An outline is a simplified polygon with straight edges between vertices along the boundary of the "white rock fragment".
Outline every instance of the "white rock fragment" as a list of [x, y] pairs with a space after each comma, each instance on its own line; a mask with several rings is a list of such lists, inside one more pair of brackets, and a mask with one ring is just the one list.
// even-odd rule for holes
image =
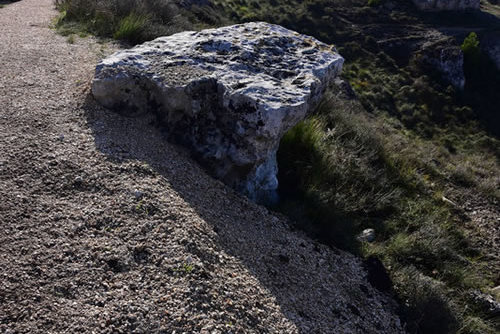
[[264, 202], [275, 199], [278, 184], [276, 154], [280, 139], [284, 133], [305, 117], [306, 113], [315, 107], [321, 98], [324, 90], [340, 73], [344, 61], [334, 48], [315, 39], [272, 24], [257, 22], [195, 32], [185, 32], [157, 39], [127, 50], [121, 51], [103, 60], [97, 67], [92, 86], [92, 92], [97, 101], [106, 107], [128, 114], [140, 115], [145, 112], [155, 112], [167, 129], [171, 139], [190, 148], [196, 157], [213, 175], [254, 200]]
[[366, 242], [370, 243], [375, 241], [375, 230], [370, 228], [371, 229], [366, 229], [362, 231], [363, 232], [358, 235], [357, 239], [362, 242]]

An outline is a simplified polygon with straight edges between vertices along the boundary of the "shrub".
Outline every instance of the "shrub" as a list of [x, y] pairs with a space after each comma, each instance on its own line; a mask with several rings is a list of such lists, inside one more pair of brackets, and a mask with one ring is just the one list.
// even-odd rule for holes
[[278, 156], [281, 167], [279, 176], [280, 180], [280, 189], [282, 192], [289, 193], [295, 188], [303, 188], [308, 184], [321, 167], [321, 147], [323, 138], [322, 125], [318, 119], [310, 119], [305, 121], [301, 122], [284, 135], [281, 141]]
[[464, 53], [465, 57], [474, 62], [478, 60], [479, 58], [480, 53], [479, 40], [477, 35], [475, 32], [471, 32], [464, 40], [463, 44], [462, 42], [461, 48]]

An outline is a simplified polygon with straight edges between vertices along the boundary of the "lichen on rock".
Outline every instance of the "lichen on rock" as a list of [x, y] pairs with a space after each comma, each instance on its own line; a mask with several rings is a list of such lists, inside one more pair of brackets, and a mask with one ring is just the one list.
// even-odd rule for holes
[[92, 92], [97, 101], [105, 106], [126, 114], [138, 116], [146, 112], [154, 112], [167, 130], [169, 138], [190, 148], [194, 155], [213, 175], [257, 202], [275, 201], [278, 184], [276, 154], [280, 140], [284, 133], [300, 121], [317, 105], [325, 89], [341, 71], [343, 59], [333, 47], [308, 36], [302, 35], [279, 26], [260, 22], [255, 22], [196, 32], [190, 31], [156, 39], [128, 50], [118, 52], [102, 61], [97, 67], [92, 86]]

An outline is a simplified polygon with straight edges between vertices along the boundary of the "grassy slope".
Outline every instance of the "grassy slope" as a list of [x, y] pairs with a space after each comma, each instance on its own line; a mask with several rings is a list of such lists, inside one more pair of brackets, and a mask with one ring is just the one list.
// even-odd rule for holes
[[[385, 263], [395, 284], [395, 293], [403, 305], [402, 314], [411, 333], [493, 333], [495, 325], [467, 298], [467, 290], [486, 289], [498, 284], [498, 264], [483, 260], [484, 249], [478, 249], [459, 209], [442, 200], [444, 196], [452, 196], [468, 189], [494, 203], [499, 200], [498, 140], [481, 127], [484, 116], [493, 115], [491, 109], [500, 86], [489, 64], [478, 66], [466, 65], [469, 84], [463, 94], [443, 83], [437, 75], [413, 62], [403, 61], [384, 52], [377, 42], [381, 35], [395, 28], [405, 34], [443, 24], [442, 17], [418, 15], [407, 1], [401, 1], [394, 10], [385, 10], [378, 5], [367, 6], [365, 0], [266, 0], [215, 0], [216, 8], [192, 8], [190, 12], [179, 9], [166, 0], [147, 0], [136, 6], [133, 1], [109, 0], [94, 8], [85, 1], [58, 0], [62, 15], [58, 23], [64, 33], [85, 31], [134, 43], [150, 38], [188, 28], [256, 20], [277, 23], [337, 45], [346, 60], [344, 76], [351, 84], [358, 98], [352, 100], [341, 90], [333, 90], [314, 116], [291, 131], [283, 140], [279, 154], [281, 191], [284, 198], [279, 208], [296, 219], [299, 225], [331, 244], [368, 256], [375, 255]], [[463, 26], [477, 28], [478, 19], [470, 16], [458, 17], [451, 15], [445, 21], [454, 28]], [[358, 243], [354, 236], [366, 227], [375, 228], [378, 237], [373, 244]]]

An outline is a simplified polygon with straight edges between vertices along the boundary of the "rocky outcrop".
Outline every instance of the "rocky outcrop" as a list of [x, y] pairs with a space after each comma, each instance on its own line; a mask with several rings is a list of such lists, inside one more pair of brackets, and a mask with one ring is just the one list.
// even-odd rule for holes
[[439, 42], [440, 43], [434, 43], [430, 42], [424, 44], [419, 52], [422, 56], [422, 60], [436, 70], [441, 73], [443, 79], [458, 89], [463, 90], [465, 86], [465, 75], [463, 66], [464, 62], [464, 56], [462, 50], [457, 46]]
[[434, 11], [454, 11], [458, 10], [479, 9], [480, 4], [480, 0], [413, 0], [414, 4], [421, 10]]
[[306, 113], [318, 103], [325, 88], [341, 71], [343, 60], [334, 47], [276, 25], [264, 23], [249, 23], [198, 32], [185, 32], [167, 37], [163, 37], [128, 50], [119, 52], [102, 61], [97, 67], [92, 86], [93, 96], [104, 106], [126, 114], [138, 115], [152, 110], [166, 127], [170, 138], [190, 148], [198, 160], [215, 176], [256, 201], [263, 202], [275, 199], [278, 184], [276, 154], [280, 139], [284, 133], [305, 117]]
[[410, 31], [403, 30], [398, 26], [394, 27], [385, 27], [381, 29], [374, 27], [366, 30], [366, 33], [376, 37], [379, 45], [385, 52], [395, 59], [398, 64], [405, 66], [411, 62], [419, 66], [423, 66], [427, 70], [439, 72], [444, 81], [450, 84], [461, 91], [465, 85], [465, 76], [463, 67], [464, 61], [464, 56], [462, 51], [454, 38], [434, 29], [416, 27]]

